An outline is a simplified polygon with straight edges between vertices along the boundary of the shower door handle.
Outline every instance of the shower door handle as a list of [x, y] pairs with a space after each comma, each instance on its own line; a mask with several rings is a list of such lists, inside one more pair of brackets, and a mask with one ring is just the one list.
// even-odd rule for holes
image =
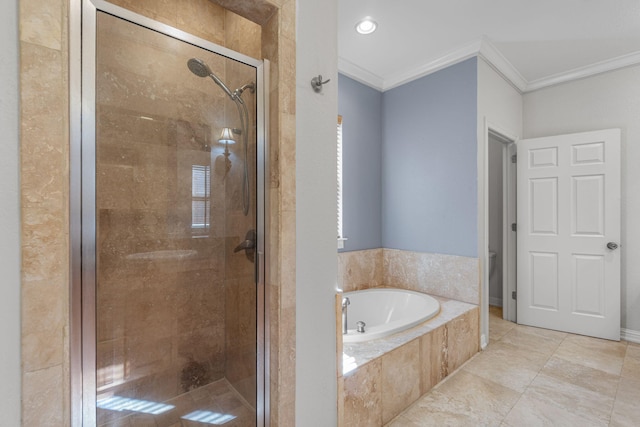
[[247, 254], [247, 258], [253, 262], [253, 255], [256, 249], [256, 239], [257, 237], [256, 230], [249, 230], [244, 237], [244, 241], [239, 244], [233, 251], [233, 253], [243, 251]]
[[247, 239], [242, 242], [234, 248], [233, 252], [235, 253], [239, 252], [243, 250], [247, 250], [254, 249], [255, 247], [255, 242]]

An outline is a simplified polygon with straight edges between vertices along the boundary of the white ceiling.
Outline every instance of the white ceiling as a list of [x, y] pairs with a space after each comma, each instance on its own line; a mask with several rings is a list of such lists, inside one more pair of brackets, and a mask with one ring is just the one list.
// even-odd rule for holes
[[[522, 92], [640, 62], [640, 0], [339, 0], [338, 35], [339, 71], [377, 89], [386, 90], [475, 55], [480, 55], [490, 62]], [[370, 35], [359, 35], [354, 28], [356, 23], [366, 16], [371, 16], [378, 24], [378, 30]]]

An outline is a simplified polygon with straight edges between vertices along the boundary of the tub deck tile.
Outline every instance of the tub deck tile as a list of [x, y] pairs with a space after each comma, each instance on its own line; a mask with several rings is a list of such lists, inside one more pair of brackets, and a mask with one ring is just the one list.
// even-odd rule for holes
[[444, 325], [454, 319], [478, 307], [472, 304], [440, 297], [434, 297], [439, 301], [441, 306], [440, 313], [433, 318], [421, 324], [402, 332], [378, 339], [356, 343], [343, 343], [344, 360], [349, 360], [349, 364], [345, 363], [343, 374], [348, 372], [386, 354], [403, 345], [428, 333]]

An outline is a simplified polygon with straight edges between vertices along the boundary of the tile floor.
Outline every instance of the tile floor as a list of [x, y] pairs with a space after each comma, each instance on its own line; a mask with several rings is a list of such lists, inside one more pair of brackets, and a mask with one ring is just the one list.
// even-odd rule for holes
[[508, 427], [553, 426], [583, 427], [590, 426], [640, 426], [640, 345], [626, 342], [615, 342], [518, 325], [503, 320], [500, 308], [490, 307], [490, 343], [486, 350], [480, 353], [389, 423], [387, 427], [444, 426], [487, 426]]
[[157, 415], [147, 414], [121, 410], [113, 415], [120, 415], [119, 418], [101, 425], [101, 427], [210, 427], [214, 425], [223, 425], [227, 427], [246, 427], [255, 426], [255, 411], [228, 382], [225, 378], [176, 397], [162, 404], [171, 405], [172, 409]]

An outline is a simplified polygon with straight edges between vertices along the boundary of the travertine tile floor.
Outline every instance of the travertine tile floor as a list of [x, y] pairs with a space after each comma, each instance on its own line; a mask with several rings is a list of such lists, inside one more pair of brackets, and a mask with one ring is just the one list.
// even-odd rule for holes
[[248, 427], [255, 426], [255, 411], [229, 383], [225, 378], [176, 397], [163, 403], [172, 407], [169, 411], [156, 415], [124, 411], [120, 412], [121, 417], [105, 424], [101, 424], [101, 427], [210, 427], [216, 425], [223, 425], [227, 427]]
[[477, 355], [444, 381], [389, 423], [389, 427], [414, 426], [495, 426], [499, 427], [558, 426], [578, 427], [595, 426], [640, 426], [640, 345], [626, 342], [614, 342], [513, 324], [502, 319], [501, 309], [492, 307], [490, 319], [490, 343], [486, 350]]

